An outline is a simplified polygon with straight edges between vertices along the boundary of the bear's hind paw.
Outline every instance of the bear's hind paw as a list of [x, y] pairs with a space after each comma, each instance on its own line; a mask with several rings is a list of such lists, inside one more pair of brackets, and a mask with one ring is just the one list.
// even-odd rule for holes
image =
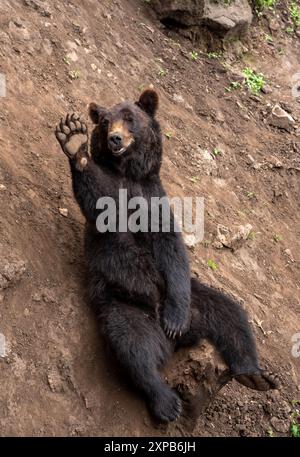
[[273, 389], [280, 389], [281, 384], [277, 375], [272, 373], [265, 370], [260, 370], [260, 372], [251, 374], [243, 374], [235, 376], [235, 379], [241, 384], [251, 389], [261, 391], [265, 391]]

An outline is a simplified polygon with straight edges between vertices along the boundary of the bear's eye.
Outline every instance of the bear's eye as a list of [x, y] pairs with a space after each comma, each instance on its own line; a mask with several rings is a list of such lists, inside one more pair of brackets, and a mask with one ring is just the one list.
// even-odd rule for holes
[[124, 116], [124, 117], [127, 122], [131, 124], [133, 123], [134, 119], [132, 114], [129, 113]]
[[109, 124], [109, 120], [106, 118], [105, 117], [102, 121], [102, 126], [105, 128], [107, 128]]

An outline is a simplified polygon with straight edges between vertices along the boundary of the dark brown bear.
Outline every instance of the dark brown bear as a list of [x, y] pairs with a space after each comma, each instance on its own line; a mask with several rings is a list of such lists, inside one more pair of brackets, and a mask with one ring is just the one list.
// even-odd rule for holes
[[171, 232], [162, 232], [162, 219], [159, 219], [159, 232], [108, 231], [101, 234], [96, 228], [96, 220], [103, 209], [97, 209], [97, 200], [101, 197], [108, 196], [113, 198], [118, 207], [119, 189], [127, 189], [127, 199], [143, 196], [149, 203], [151, 198], [166, 196], [159, 176], [162, 158], [162, 140], [160, 127], [155, 117], [158, 106], [158, 94], [150, 89], [143, 92], [136, 103], [124, 102], [109, 109], [91, 103], [89, 115], [95, 125], [89, 148], [87, 126], [75, 114], [67, 116], [56, 128], [56, 136], [70, 163], [74, 195], [86, 219], [85, 248], [88, 269], [90, 300], [99, 320], [103, 334], [120, 365], [124, 368], [134, 384], [145, 395], [150, 410], [160, 421], [173, 421], [181, 414], [181, 401], [177, 394], [163, 380], [159, 371], [175, 350], [180, 347], [196, 345], [203, 338], [210, 340], [216, 347], [231, 371], [232, 377], [248, 387], [259, 390], [275, 389], [278, 385], [276, 376], [261, 370], [258, 364], [255, 342], [245, 313], [240, 305], [225, 295], [191, 278], [188, 257], [181, 235], [174, 230], [174, 219], [171, 211]]

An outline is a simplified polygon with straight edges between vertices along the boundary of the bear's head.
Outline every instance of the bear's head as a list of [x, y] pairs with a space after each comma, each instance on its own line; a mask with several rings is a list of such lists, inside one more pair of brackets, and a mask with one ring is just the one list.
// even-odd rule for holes
[[160, 128], [155, 116], [158, 106], [158, 95], [153, 89], [147, 89], [141, 95], [138, 101], [134, 103], [126, 101], [116, 105], [110, 109], [105, 108], [92, 102], [89, 107], [89, 114], [91, 119], [96, 126], [93, 131], [91, 139], [91, 152], [95, 162], [101, 166], [107, 167], [117, 172], [136, 180], [157, 174], [159, 174], [162, 156], [162, 144]]

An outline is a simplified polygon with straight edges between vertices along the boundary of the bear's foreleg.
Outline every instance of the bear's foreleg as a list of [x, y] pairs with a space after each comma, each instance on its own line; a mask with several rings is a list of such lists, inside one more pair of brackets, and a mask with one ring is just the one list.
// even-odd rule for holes
[[88, 222], [95, 223], [100, 211], [96, 209], [96, 205], [99, 198], [109, 196], [116, 199], [117, 195], [117, 187], [115, 182], [95, 164], [88, 152], [88, 132], [87, 127], [77, 114], [68, 114], [65, 119], [58, 124], [55, 131], [56, 137], [63, 151], [69, 159], [71, 170], [74, 195], [84, 215]]
[[191, 294], [189, 261], [184, 244], [179, 233], [169, 232], [160, 232], [153, 235], [153, 243], [155, 259], [159, 270], [164, 278], [166, 285], [166, 297], [161, 310], [161, 315], [162, 325], [168, 337], [173, 338], [183, 333], [188, 329], [190, 320], [190, 308]]

